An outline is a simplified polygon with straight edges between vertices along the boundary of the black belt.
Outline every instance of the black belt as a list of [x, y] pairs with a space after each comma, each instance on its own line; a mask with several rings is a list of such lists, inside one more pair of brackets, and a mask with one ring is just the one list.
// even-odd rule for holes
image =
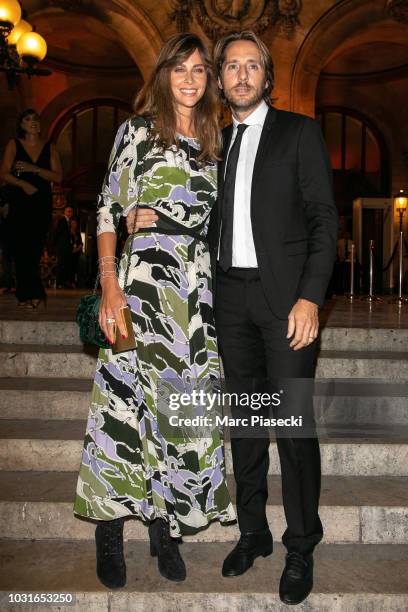
[[217, 267], [217, 276], [224, 277], [228, 276], [232, 280], [236, 280], [242, 282], [249, 283], [260, 280], [259, 268], [230, 267], [228, 271], [224, 271], [218, 264]]
[[139, 231], [139, 233], [150, 233], [148, 232], [170, 235], [186, 235], [190, 236], [199, 241], [207, 242], [207, 239], [201, 235], [187, 228], [179, 228], [175, 229], [165, 228], [151, 227], [153, 228], [145, 228]]
[[[252, 272], [259, 272], [259, 267], [241, 267], [231, 266], [228, 270], [228, 272], [236, 272], [241, 273], [248, 274]], [[221, 266], [219, 265], [219, 261], [217, 261], [217, 268], [221, 270], [222, 270]]]

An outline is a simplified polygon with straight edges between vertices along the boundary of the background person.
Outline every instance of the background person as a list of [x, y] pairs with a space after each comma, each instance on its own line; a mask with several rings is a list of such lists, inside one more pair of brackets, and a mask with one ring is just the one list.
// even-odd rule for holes
[[75, 288], [78, 284], [78, 278], [79, 264], [81, 256], [83, 252], [83, 243], [79, 227], [79, 224], [77, 219], [74, 218], [70, 220], [71, 246], [71, 286]]
[[41, 138], [41, 130], [39, 114], [33, 109], [27, 109], [20, 114], [17, 120], [16, 137], [7, 144], [1, 166], [1, 177], [10, 187], [10, 224], [15, 262], [16, 284], [16, 296], [20, 305], [29, 308], [36, 308], [41, 300], [45, 300], [46, 294], [40, 278], [39, 265], [52, 217], [52, 182], [60, 183], [62, 179], [62, 169], [58, 152], [52, 143]]
[[70, 225], [74, 211], [71, 205], [67, 205], [64, 209], [64, 214], [58, 221], [54, 233], [53, 242], [57, 256], [57, 271], [56, 284], [57, 288], [66, 288], [70, 287], [72, 260], [72, 255], [71, 232]]

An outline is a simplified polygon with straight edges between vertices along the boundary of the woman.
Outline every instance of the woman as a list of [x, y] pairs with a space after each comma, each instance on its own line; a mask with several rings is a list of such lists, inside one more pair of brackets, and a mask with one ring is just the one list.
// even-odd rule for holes
[[[159, 572], [167, 579], [181, 581], [187, 574], [176, 541], [181, 535], [195, 532], [215, 520], [227, 523], [235, 518], [225, 479], [222, 446], [218, 430], [212, 429], [205, 438], [178, 438], [160, 419], [157, 399], [160, 380], [199, 381], [219, 378], [219, 364], [213, 318], [209, 251], [205, 240], [210, 212], [216, 197], [216, 162], [220, 144], [216, 115], [216, 83], [209, 55], [201, 40], [195, 34], [178, 34], [166, 42], [151, 76], [136, 102], [136, 115], [119, 128], [98, 207], [98, 246], [102, 292], [100, 324], [110, 343], [114, 338], [116, 324], [122, 335], [126, 335], [120, 308], [127, 304], [131, 307], [137, 350], [115, 355], [109, 349], [100, 351], [74, 509], [78, 515], [99, 520], [96, 530], [97, 572], [102, 583], [112, 589], [126, 583], [126, 570], [123, 552], [123, 517], [136, 516], [149, 524], [151, 554], [158, 557]], [[118, 280], [114, 264], [117, 225], [121, 215], [127, 215], [136, 204], [154, 208], [159, 218], [154, 227], [130, 237], [126, 243]], [[123, 285], [129, 256], [129, 273], [124, 296]]]
[[83, 243], [80, 232], [78, 220], [74, 218], [70, 220], [70, 231], [71, 253], [71, 285], [74, 289], [77, 285], [78, 277], [79, 262], [83, 251]]
[[37, 308], [42, 300], [45, 304], [46, 294], [40, 278], [39, 266], [52, 216], [52, 183], [62, 181], [62, 170], [60, 160], [55, 146], [48, 141], [43, 140], [40, 135], [40, 117], [34, 109], [27, 109], [20, 114], [17, 120], [17, 137], [7, 144], [1, 167], [1, 177], [10, 187], [10, 223], [14, 253], [16, 277], [16, 296], [20, 306], [31, 309]]

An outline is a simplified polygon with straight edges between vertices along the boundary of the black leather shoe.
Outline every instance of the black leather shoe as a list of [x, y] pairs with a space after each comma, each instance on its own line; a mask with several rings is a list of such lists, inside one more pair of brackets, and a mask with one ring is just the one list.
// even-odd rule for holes
[[240, 538], [236, 546], [226, 558], [223, 564], [222, 573], [223, 577], [230, 577], [244, 574], [253, 564], [254, 560], [259, 556], [265, 557], [273, 553], [273, 544], [272, 535], [269, 529], [262, 532], [250, 533], [243, 533]]
[[289, 552], [286, 556], [286, 564], [280, 581], [279, 592], [280, 598], [285, 604], [294, 605], [301, 603], [310, 593], [313, 587], [313, 558], [312, 554], [307, 555], [303, 555], [297, 552]]
[[163, 519], [157, 519], [149, 525], [150, 548], [151, 556], [158, 557], [158, 567], [160, 574], [168, 580], [180, 582], [185, 580], [186, 576], [186, 568], [179, 551], [178, 542], [170, 536], [169, 527], [168, 523]]
[[96, 550], [97, 562], [97, 575], [102, 584], [111, 589], [119, 588], [125, 586], [126, 582], [126, 568], [123, 550], [123, 533], [124, 519], [120, 518], [109, 521], [99, 521], [95, 531]]

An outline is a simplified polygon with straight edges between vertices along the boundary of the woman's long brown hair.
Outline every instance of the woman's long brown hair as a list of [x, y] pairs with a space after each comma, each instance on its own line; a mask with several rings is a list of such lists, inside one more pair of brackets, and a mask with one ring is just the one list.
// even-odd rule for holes
[[192, 124], [195, 136], [200, 142], [201, 150], [198, 160], [204, 162], [218, 160], [221, 147], [221, 137], [217, 118], [218, 90], [214, 67], [210, 53], [200, 38], [192, 33], [182, 33], [173, 36], [165, 44], [160, 53], [155, 66], [150, 77], [137, 97], [134, 106], [135, 114], [147, 116], [153, 120], [152, 130], [158, 137], [163, 147], [167, 148], [177, 143], [177, 118], [175, 106], [170, 84], [170, 73], [173, 68], [183, 62], [196, 50], [200, 53], [207, 75], [207, 82], [204, 94], [197, 104], [193, 107]]

